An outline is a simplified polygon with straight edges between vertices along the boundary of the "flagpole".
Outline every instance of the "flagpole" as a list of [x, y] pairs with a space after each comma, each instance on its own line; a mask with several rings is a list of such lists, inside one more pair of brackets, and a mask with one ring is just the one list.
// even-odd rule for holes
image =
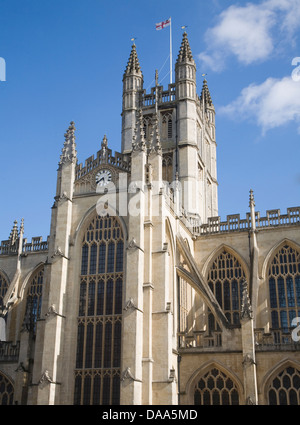
[[170, 84], [172, 84], [172, 38], [171, 21], [171, 16], [170, 18]]

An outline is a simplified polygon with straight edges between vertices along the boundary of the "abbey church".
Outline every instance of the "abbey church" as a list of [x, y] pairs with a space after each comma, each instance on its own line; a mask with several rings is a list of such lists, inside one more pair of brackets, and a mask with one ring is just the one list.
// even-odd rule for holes
[[148, 94], [143, 86], [143, 75], [136, 48], [133, 43], [123, 78], [121, 152], [112, 153], [106, 136], [84, 164], [78, 164], [75, 123], [71, 122], [65, 134], [57, 172], [57, 182], [51, 218], [50, 233], [46, 241], [39, 237], [25, 238], [26, 223], [15, 221], [8, 238], [0, 244], [0, 404], [43, 405], [300, 405], [300, 334], [296, 329], [300, 320], [300, 206], [290, 207], [286, 211], [272, 210], [261, 213], [255, 207], [255, 193], [249, 188], [248, 212], [244, 218], [235, 213], [222, 222], [218, 212], [217, 146], [213, 100], [205, 78], [197, 92], [196, 67], [186, 32], [184, 31], [175, 66], [175, 82], [165, 88], [156, 82]]

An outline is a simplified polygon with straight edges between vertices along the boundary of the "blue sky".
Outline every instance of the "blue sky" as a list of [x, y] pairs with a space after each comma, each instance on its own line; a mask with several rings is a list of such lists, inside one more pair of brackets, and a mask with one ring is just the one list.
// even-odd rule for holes
[[248, 211], [250, 187], [254, 190], [256, 209], [265, 215], [265, 210], [279, 208], [284, 214], [287, 207], [299, 206], [300, 178], [300, 72], [296, 69], [300, 62], [299, 34], [300, 30], [300, 0], [270, 0], [243, 2], [223, 0], [191, 0], [184, 2], [177, 0], [50, 0], [0, 0], [0, 56], [6, 62], [6, 81], [0, 81], [0, 142], [1, 162], [0, 173], [1, 185], [0, 240], [7, 239], [15, 219], [25, 221], [25, 237], [42, 235], [45, 239], [49, 233], [51, 212], [56, 186], [56, 173], [65, 133], [70, 121], [75, 121], [79, 163], [99, 150], [102, 138], [106, 133], [110, 149], [121, 151], [121, 131], [122, 77], [130, 53], [132, 37], [136, 37], [137, 52], [144, 77], [144, 88], [152, 87], [155, 69], [160, 70], [159, 82], [166, 87], [169, 81], [169, 28], [156, 32], [154, 24], [172, 16], [173, 65], [176, 60], [182, 37], [181, 25], [185, 25], [197, 69], [198, 95], [201, 91], [202, 81], [201, 73], [205, 73], [216, 110], [216, 127], [219, 194], [219, 214], [224, 221], [227, 214], [240, 213], [243, 219]]

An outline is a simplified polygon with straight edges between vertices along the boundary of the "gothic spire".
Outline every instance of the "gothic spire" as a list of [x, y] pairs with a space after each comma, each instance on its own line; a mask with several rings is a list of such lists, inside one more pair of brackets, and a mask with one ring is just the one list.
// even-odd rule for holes
[[203, 80], [203, 84], [202, 91], [200, 97], [201, 103], [202, 103], [206, 106], [212, 106], [212, 101], [211, 97], [207, 84], [207, 80], [205, 79]]
[[18, 229], [17, 220], [15, 220], [14, 223], [13, 227], [10, 234], [9, 239], [11, 243], [11, 245], [14, 245], [16, 241], [18, 238]]
[[134, 151], [136, 151], [145, 150], [146, 146], [145, 141], [145, 137], [143, 124], [143, 120], [142, 109], [139, 109], [137, 112], [136, 126], [135, 126], [132, 145]]
[[136, 46], [135, 43], [133, 43], [131, 51], [125, 72], [126, 75], [134, 73], [141, 74], [142, 74], [138, 58], [136, 50]]
[[70, 162], [75, 162], [77, 157], [76, 145], [75, 140], [75, 125], [73, 121], [71, 121], [70, 125], [66, 132], [64, 136], [65, 140], [60, 159], [59, 165], [61, 165]]
[[160, 139], [159, 129], [158, 114], [156, 110], [152, 118], [152, 130], [150, 135], [149, 148], [149, 152], [155, 152], [160, 155], [162, 154], [162, 151]]
[[184, 32], [182, 41], [178, 56], [177, 61], [177, 63], [185, 62], [187, 61], [194, 62], [191, 50], [187, 36], [187, 34], [188, 33]]

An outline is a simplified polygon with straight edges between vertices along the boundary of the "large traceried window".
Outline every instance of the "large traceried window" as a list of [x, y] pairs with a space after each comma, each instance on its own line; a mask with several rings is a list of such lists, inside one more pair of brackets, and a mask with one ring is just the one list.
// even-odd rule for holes
[[213, 368], [202, 376], [196, 384], [194, 388], [194, 405], [239, 405], [239, 396], [236, 384], [234, 382], [231, 378], [217, 368]]
[[7, 280], [1, 272], [0, 273], [0, 310], [2, 310], [3, 304], [3, 300], [8, 288], [8, 282]]
[[100, 404], [104, 405], [120, 403], [120, 379], [122, 308], [124, 243], [122, 230], [117, 217], [104, 217], [96, 216], [91, 222], [85, 233], [82, 244], [81, 270], [79, 296], [77, 347], [75, 374], [74, 404], [95, 405]]
[[[242, 293], [242, 283], [245, 278], [245, 273], [238, 259], [231, 253], [224, 249], [214, 260], [208, 272], [208, 284], [211, 290], [214, 294], [220, 306], [223, 310], [230, 324], [239, 325], [240, 321], [240, 316]], [[215, 317], [209, 312], [208, 317], [209, 330], [211, 331], [218, 330], [218, 326], [215, 322]]]
[[289, 366], [280, 372], [270, 383], [268, 389], [268, 405], [300, 405], [300, 371], [293, 367]]
[[11, 405], [13, 404], [14, 390], [12, 382], [3, 374], [0, 371], [0, 405]]
[[26, 310], [25, 314], [24, 323], [28, 329], [34, 333], [36, 333], [36, 323], [39, 318], [41, 314], [42, 298], [43, 289], [44, 271], [44, 266], [40, 266], [35, 272], [32, 276], [28, 284], [27, 298], [26, 303]]
[[292, 320], [300, 315], [300, 252], [286, 244], [277, 251], [270, 265], [268, 272], [268, 276], [271, 317], [271, 325], [273, 329], [282, 329], [287, 330], [291, 325]]

